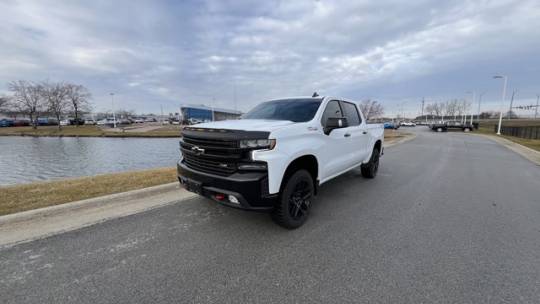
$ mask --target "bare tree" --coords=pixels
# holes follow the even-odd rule
[[[12,102],[14,107],[22,114],[27,115],[30,119],[33,128],[37,129],[37,118],[45,109],[45,101],[42,93],[43,89],[41,85],[31,82],[23,80],[13,81],[8,84],[9,90],[13,92]]]
[[[60,123],[62,115],[65,113],[69,105],[67,97],[68,93],[67,86],[63,83],[52,83],[44,82],[42,85],[43,89],[42,91],[47,103],[47,108],[50,113],[54,115],[58,122],[58,129],[61,130],[61,125]]]
[[[446,105],[444,102],[436,102],[432,104],[431,105],[431,109],[435,116],[439,118],[441,118],[445,111]]]
[[[377,101],[368,99],[363,101],[360,105],[360,109],[362,112],[366,120],[369,120],[376,117],[382,116],[384,113],[384,107]]]
[[[66,84],[67,95],[67,99],[70,104],[72,110],[74,115],[75,121],[75,125],[78,126],[79,124],[79,117],[81,113],[89,111],[91,109],[89,101],[91,99],[91,95],[87,88],[82,85],[69,84]]]
[[[2,112],[8,110],[9,102],[9,98],[6,96],[0,96],[0,112]]]
[[[448,101],[446,109],[446,114],[449,116],[453,116],[454,118],[454,120],[456,120],[456,116],[458,109],[458,101],[457,99],[453,99],[453,100]]]

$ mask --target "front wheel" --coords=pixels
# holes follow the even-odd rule
[[[361,173],[363,177],[368,178],[374,178],[376,175],[378,170],[379,164],[380,153],[378,148],[374,148],[370,159],[368,163],[361,165]]]
[[[464,128],[464,130],[462,131],[466,132],[470,132],[470,128]]]
[[[294,229],[303,225],[307,218],[314,193],[314,184],[310,173],[305,170],[299,170],[292,175],[287,181],[285,185],[278,201],[272,214],[272,219],[279,225],[288,229]]]

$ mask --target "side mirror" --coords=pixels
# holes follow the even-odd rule
[[[326,123],[325,130],[325,134],[329,134],[333,129],[344,128],[348,127],[348,123],[346,118],[344,117],[328,117]]]

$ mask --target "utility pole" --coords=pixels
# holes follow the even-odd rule
[[[233,87],[234,91],[234,109],[236,112],[237,108],[237,93],[236,82],[236,78],[234,78],[234,89]]]
[[[421,117],[423,117],[424,113],[424,107],[425,101],[423,97],[422,102]]]
[[[512,119],[511,115],[512,113],[514,97],[517,91],[518,90],[514,89],[512,95],[511,99],[510,104],[508,115],[508,119]]]
[[[213,97],[212,100],[212,105],[211,109],[212,121],[215,121],[214,107],[215,101],[215,97]]]
[[[535,120],[538,115],[538,100],[540,100],[540,94],[539,94],[537,95],[536,96],[536,110],[534,112],[534,118]]]
[[[160,120],[160,124],[163,125],[163,107],[164,106],[160,105],[161,113]]]

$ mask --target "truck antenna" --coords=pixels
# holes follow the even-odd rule
[[[314,99],[314,97],[318,97],[320,95],[316,92],[314,92],[312,96]]]

